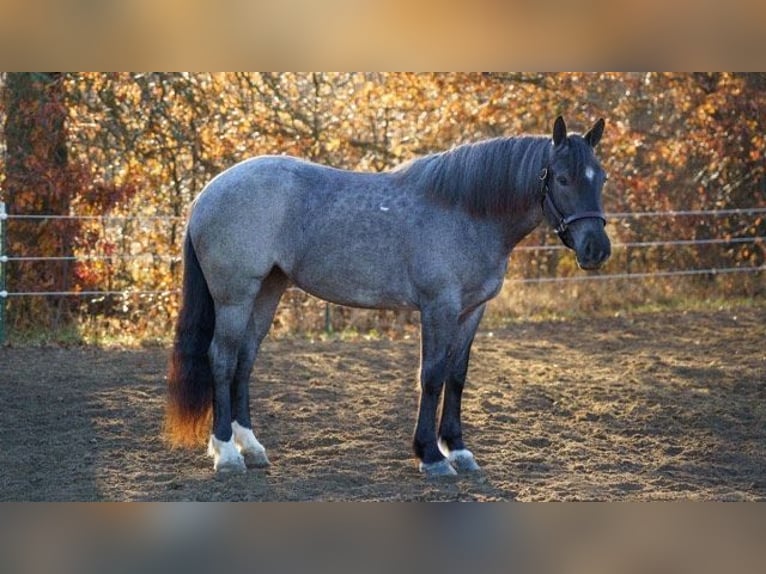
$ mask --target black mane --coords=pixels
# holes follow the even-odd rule
[[[448,151],[429,155],[406,164],[396,171],[424,190],[427,197],[442,204],[461,207],[471,214],[478,216],[502,216],[521,207],[526,207],[540,192],[540,171],[547,166],[551,139],[543,136],[522,136],[518,137],[499,138],[458,146]]]

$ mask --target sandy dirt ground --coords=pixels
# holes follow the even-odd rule
[[[267,340],[252,378],[256,434],[269,452],[271,468],[215,477],[203,447],[195,451],[168,449],[161,437],[166,349],[0,348],[0,499],[5,501],[202,500],[238,501],[351,500],[422,501],[445,500],[766,500],[766,307],[750,307],[733,310],[639,315],[623,317],[521,323],[493,331],[482,330],[475,343],[463,411],[466,440],[484,470],[480,474],[428,481],[417,472],[410,446],[417,405],[416,375],[419,353],[417,340],[332,341],[314,342],[303,339]]]

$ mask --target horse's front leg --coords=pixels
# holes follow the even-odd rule
[[[482,305],[465,317],[461,321],[454,344],[455,351],[451,357],[447,374],[441,420],[439,428],[439,446],[451,464],[457,471],[466,472],[474,472],[480,470],[472,452],[465,447],[462,434],[461,411],[461,402],[468,369],[471,347],[479,324],[486,306]]]
[[[451,340],[457,326],[457,314],[446,313],[437,305],[421,310],[421,354],[420,377],[420,398],[418,416],[413,443],[415,453],[420,462],[419,467],[422,472],[431,477],[456,475],[456,471],[444,456],[439,448],[436,432],[436,412],[448,370]]]

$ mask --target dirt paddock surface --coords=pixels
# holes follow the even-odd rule
[[[281,501],[304,500],[655,500],[659,499],[766,500],[766,307],[750,307],[733,310],[639,315],[624,317],[522,323],[492,332],[481,330],[475,344],[463,410],[466,438],[484,472],[450,479],[426,480],[417,472],[410,446],[417,408],[416,374],[419,350],[417,341],[312,342],[302,339],[266,341],[252,379],[256,435],[269,451],[271,468],[215,477],[203,447],[195,451],[169,450],[161,439],[166,349],[117,350],[93,348],[0,348],[0,498],[4,500],[222,500]]]

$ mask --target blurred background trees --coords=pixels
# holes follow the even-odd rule
[[[598,153],[610,177],[604,194],[608,212],[727,209],[766,206],[766,179],[764,175],[766,74],[591,73],[553,74],[527,73],[140,73],[7,73],[0,77],[0,120],[4,126],[0,160],[0,197],[11,215],[75,214],[89,219],[13,219],[9,222],[8,255],[58,257],[56,261],[12,261],[7,265],[10,291],[142,291],[144,296],[11,298],[8,319],[17,328],[45,328],[87,323],[128,324],[138,332],[166,332],[175,312],[179,282],[179,244],[189,203],[211,177],[239,160],[258,154],[291,154],[345,169],[381,171],[417,156],[482,138],[523,133],[547,133],[556,114],[563,113],[573,130],[584,130],[599,116],[607,119],[607,129]],[[609,224],[615,241],[626,242],[658,239],[763,236],[766,229],[762,216],[733,215],[726,217],[631,218]],[[618,250],[610,264],[614,269],[647,271],[664,268],[670,256],[677,268],[764,264],[763,242],[732,243],[722,245]],[[571,256],[560,250],[516,252],[509,274],[518,277],[574,273]],[[315,329],[322,320],[315,301],[291,292],[277,321],[286,329]],[[733,276],[726,278],[698,278],[733,296],[761,292],[760,283]],[[398,317],[380,312],[373,320],[373,327],[388,331]],[[337,309],[337,327],[354,326],[355,312]],[[529,240],[531,244],[556,242],[542,227]]]

